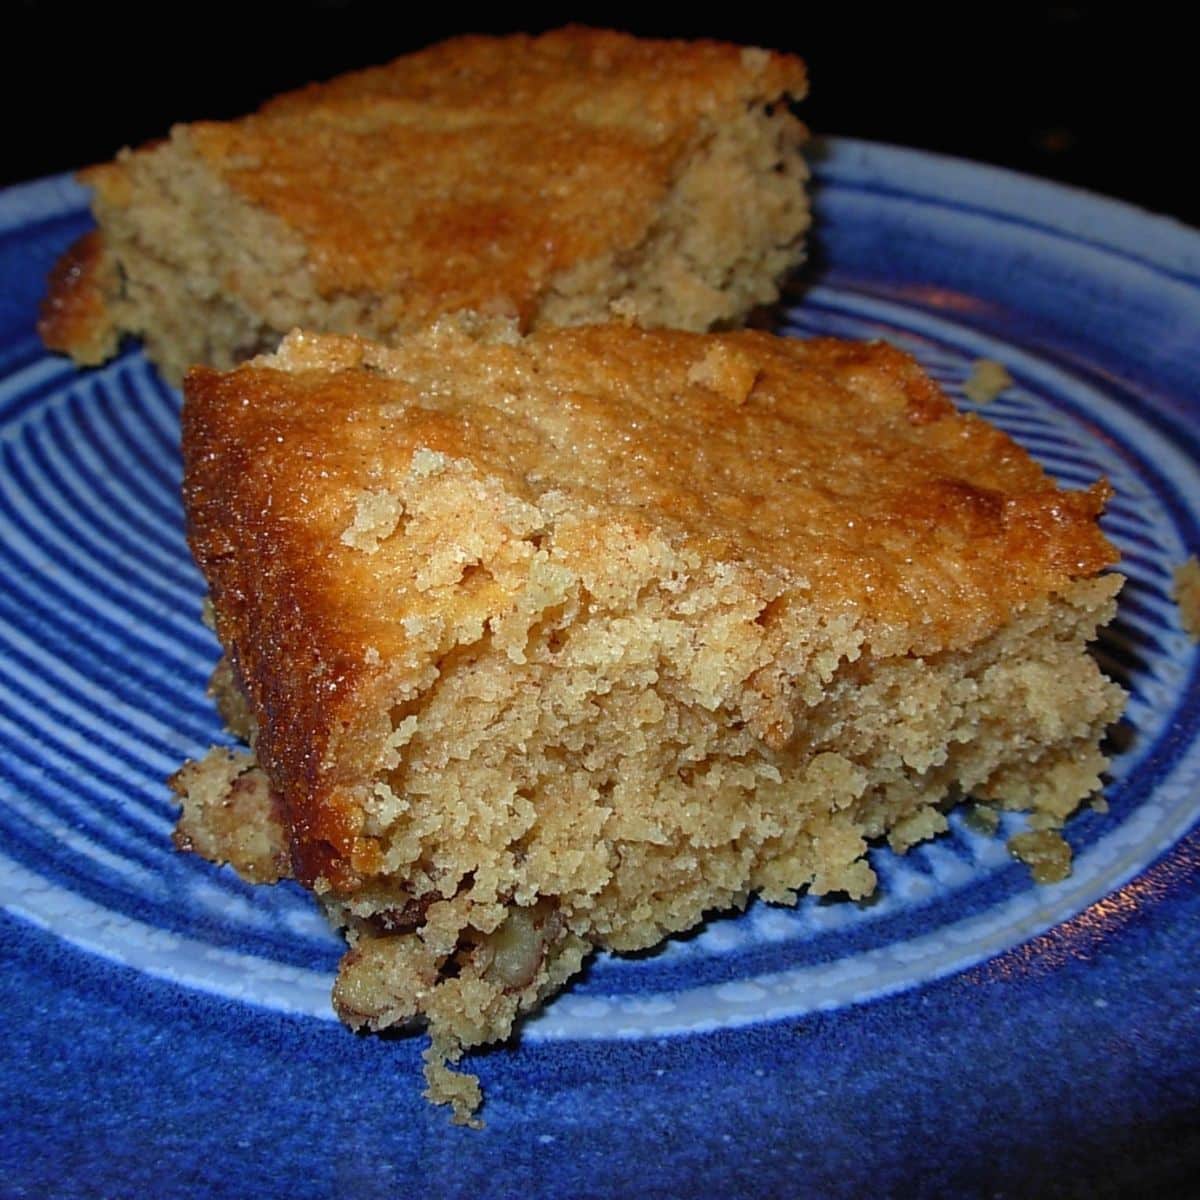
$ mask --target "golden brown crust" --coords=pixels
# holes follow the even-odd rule
[[[886,345],[777,339],[757,332],[706,336],[605,326],[535,333],[522,341],[494,328],[479,337],[452,321],[389,351],[353,339],[292,337],[279,356],[224,374],[201,368],[188,375],[184,419],[185,495],[192,548],[211,585],[221,639],[233,654],[259,722],[258,756],[288,805],[297,875],[345,889],[378,868],[353,789],[364,768],[339,747],[384,738],[392,727],[391,697],[427,685],[445,651],[407,631],[449,619],[485,627],[507,611],[517,578],[537,546],[594,583],[594,603],[602,604],[618,552],[633,561],[640,545],[666,542],[695,564],[724,564],[758,591],[766,656],[784,654],[798,612],[862,629],[865,655],[925,655],[968,647],[995,632],[1025,606],[1103,569],[1116,555],[1094,523],[1107,489],[1065,493],[1007,436],[973,416],[960,416],[908,356]],[[423,525],[392,506],[377,533],[364,539],[379,494],[414,476],[453,470],[474,483],[478,511]]]
[[[378,294],[394,309],[396,326],[411,326],[444,312],[466,309],[517,316],[527,324],[550,281],[565,268],[608,254],[631,252],[646,234],[685,157],[705,131],[751,104],[771,104],[806,91],[804,65],[794,58],[715,43],[643,41],[615,33],[575,28],[537,37],[460,38],[379,67],[280,97],[242,122],[193,124],[187,139],[204,162],[246,200],[278,217],[302,238],[321,294]]]
[[[118,335],[110,304],[117,282],[116,268],[105,253],[102,235],[97,229],[79,237],[57,262],[51,273],[47,296],[42,305],[37,328],[44,343],[50,349],[71,354],[80,364],[93,365],[102,362],[116,351]]]
[[[339,105],[351,110],[362,102],[383,100],[428,103],[443,108],[573,114],[592,123],[627,121],[650,127],[670,125],[704,110],[715,112],[785,94],[801,100],[808,90],[805,64],[791,55],[709,40],[641,39],[617,32],[575,25],[535,36],[517,34],[499,38],[474,35],[455,38],[378,67],[358,71],[275,98],[263,106],[263,112],[277,115]]]

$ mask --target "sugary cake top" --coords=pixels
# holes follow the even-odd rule
[[[644,39],[617,32],[573,26],[540,35],[468,36],[451,39],[378,67],[357,71],[274,98],[262,110],[273,115],[336,108],[355,113],[363,102],[402,101],[455,111],[566,118],[594,125],[624,125],[658,133],[692,120],[700,113],[723,115],[739,104],[762,102],[763,96],[789,94],[800,99],[808,88],[804,64],[794,56],[714,41]]]
[[[556,586],[556,570],[583,582],[592,611],[636,611],[643,588],[679,589],[703,574],[727,594],[730,619],[759,621],[780,653],[796,628],[855,627],[868,654],[927,654],[972,643],[996,630],[1023,604],[1100,570],[1116,557],[1095,523],[1106,489],[1064,492],[1007,436],[975,416],[960,415],[909,356],[882,343],[802,342],[755,332],[703,335],[599,325],[517,336],[511,325],[448,319],[390,351],[356,339],[292,334],[278,353],[225,374],[198,367],[187,376],[184,417],[185,497],[194,552],[209,581],[223,641],[231,647],[261,719],[260,760],[283,771],[299,790],[331,765],[327,749],[373,687],[390,698],[429,686],[448,650],[501,627],[522,594]],[[383,703],[375,736],[387,736],[390,700]],[[718,621],[702,638],[721,638]]]
[[[444,321],[392,351],[355,338],[291,334],[279,352],[224,375],[198,367],[187,378],[188,501],[197,536],[223,540],[270,532],[283,560],[254,566],[308,571],[325,563],[343,580],[370,563],[369,575],[394,574],[385,595],[357,590],[350,600],[363,616],[377,608],[390,625],[398,608],[422,607],[421,567],[400,536],[379,538],[365,555],[343,531],[401,480],[459,470],[494,484],[513,507],[513,536],[555,537],[545,515],[587,512],[591,535],[569,553],[604,558],[606,537],[659,535],[672,545],[780,580],[807,605],[854,615],[872,644],[889,652],[926,653],[975,641],[1002,623],[1018,605],[1114,562],[1114,552],[1096,525],[1106,488],[1064,492],[1010,437],[976,416],[959,414],[912,358],[884,343],[792,340],[755,332],[702,335],[610,325],[538,332],[520,339],[505,322]],[[462,548],[478,515],[469,511],[445,511],[432,532],[444,545]],[[472,560],[464,551],[447,579],[454,584]]]
[[[712,42],[655,41],[572,27],[537,37],[461,37],[389,63],[279,97],[252,116],[228,123],[203,122],[175,128],[173,141],[197,156],[240,196],[277,217],[303,241],[317,287],[324,294],[383,296],[406,327],[443,312],[466,308],[528,318],[549,280],[577,263],[630,254],[646,236],[682,162],[718,124],[806,91],[805,67],[794,57]],[[93,170],[88,180],[113,197],[120,196],[122,165]]]

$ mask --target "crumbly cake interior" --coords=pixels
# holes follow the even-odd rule
[[[257,767],[219,751],[178,781],[186,822],[214,825],[222,786],[250,820],[253,791],[263,839],[291,837],[294,865],[349,940],[333,996],[346,1023],[378,1030],[420,1019],[430,1031],[429,1094],[468,1121],[480,1099],[474,1079],[447,1070],[465,1048],[506,1038],[516,1018],[565,983],[594,947],[636,951],[757,895],[789,905],[801,890],[867,897],[876,883],[864,851],[881,836],[899,851],[946,829],[945,808],[966,795],[1040,813],[1042,826],[1059,825],[1101,782],[1100,734],[1120,711],[1121,695],[1085,651],[1098,625],[1112,618],[1119,577],[1094,573],[1111,555],[1081,494],[1060,493],[1014,445],[985,486],[959,481],[950,506],[927,515],[920,489],[947,467],[927,426],[943,420],[946,452],[968,455],[976,435],[995,451],[1001,435],[953,415],[904,357],[886,349],[785,348],[756,334],[703,339],[598,329],[526,359],[520,340],[441,331],[405,358],[335,339],[290,338],[280,355],[240,374],[189,379],[189,405],[242,385],[268,409],[290,385],[349,404],[351,440],[372,411],[401,422],[409,441],[346,489],[341,475],[354,454],[323,459],[335,488],[305,501],[322,533],[307,545],[340,579],[313,629],[340,629],[315,667],[265,630],[266,611],[247,617],[242,576],[227,576],[230,514],[214,500],[203,431],[192,430],[189,513],[233,670],[261,717],[289,669],[330,684],[325,709],[280,731],[260,722],[255,745],[277,795],[273,802],[244,781]],[[686,497],[615,506],[532,446],[557,430],[585,459],[614,428],[575,419],[589,399],[545,380],[559,357],[611,364],[622,353],[634,384],[649,338],[662,388],[692,388],[697,444],[739,408],[783,404],[771,374],[803,366],[815,411],[840,396],[867,425],[883,415],[904,473],[905,524],[849,532],[850,546],[881,544],[889,561],[930,538],[906,592],[874,567],[821,593],[819,561],[806,580],[772,532],[732,547],[721,532],[748,518],[733,501],[755,487],[755,463],[722,491],[719,455],[685,468],[660,450],[659,472],[695,471],[707,510],[689,513]],[[487,425],[476,409],[460,412],[424,369],[441,354],[501,393],[519,377],[550,395],[542,409],[526,394],[507,450],[520,473],[483,462]],[[984,540],[1007,576],[987,594],[987,567],[954,543],[959,533]],[[240,866],[245,850],[218,831],[200,851]],[[621,416],[662,444],[650,408]],[[304,431],[263,414],[264,426],[301,443]],[[856,464],[827,478],[867,489]],[[325,772],[323,800],[298,781]],[[696,529],[679,537],[672,504]],[[331,410],[299,420],[337,424]],[[987,609],[1011,585],[1007,608]]]
[[[524,327],[623,318],[645,325],[700,329],[733,321],[777,297],[779,279],[799,261],[809,220],[801,144],[806,134],[786,103],[804,92],[803,68],[794,58],[711,43],[651,42],[576,28],[534,39],[460,39],[407,59],[278,99],[240,122],[178,126],[164,142],[86,172],[102,237],[90,273],[60,271],[41,325],[47,343],[95,363],[114,351],[120,331],[136,334],[171,381],[199,361],[226,368],[272,346],[292,327],[356,333],[386,341],[447,311],[469,310],[516,317]]]
[[[589,598],[579,582],[533,600],[521,664],[495,644],[465,643],[419,706],[400,700],[383,758],[398,765],[377,775],[362,833],[379,848],[374,882],[350,896],[322,898],[352,947],[339,970],[333,1001],[346,1024],[381,1029],[422,1016],[437,1048],[428,1082],[465,1119],[480,1099],[471,1082],[450,1082],[439,1064],[469,1046],[505,1039],[517,1017],[574,975],[593,946],[635,951],[695,925],[705,914],[741,907],[752,893],[789,905],[806,885],[813,894],[871,895],[876,880],[864,857],[868,840],[885,836],[898,851],[946,830],[945,806],[967,795],[1038,812],[1059,824],[1100,785],[1102,730],[1120,713],[1121,695],[1083,651],[1098,624],[1111,619],[1116,577],[1076,584],[970,652],[877,663],[863,662],[854,629],[821,647],[816,664],[792,681],[798,695],[811,697],[790,748],[775,752],[710,709],[699,694],[728,692],[720,660],[685,678],[673,664],[676,648],[704,643],[711,622],[730,601],[755,605],[755,595],[717,597],[712,581],[682,595],[670,592],[671,566],[647,587],[652,602],[578,618]],[[186,845],[261,882],[263,858],[277,862],[284,832],[264,799],[256,810],[240,810],[236,837]],[[184,782],[184,826],[212,824],[191,781]],[[223,751],[202,764],[225,785]],[[244,841],[276,847],[246,856]],[[724,700],[753,707],[755,694]]]

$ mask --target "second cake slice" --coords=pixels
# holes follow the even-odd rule
[[[226,367],[274,345],[293,326],[390,338],[444,313],[468,309],[515,317],[524,325],[605,320],[615,311],[642,324],[698,329],[739,320],[754,306],[775,300],[780,278],[799,261],[808,220],[802,126],[787,107],[807,90],[804,66],[792,56],[712,42],[655,41],[574,27],[537,37],[458,38],[380,66],[279,97],[245,119],[176,126],[168,139],[84,172],[100,228],[63,260],[55,274],[40,330],[47,344],[89,364],[113,354],[123,332],[143,337],[149,354],[173,381],[195,362]]]

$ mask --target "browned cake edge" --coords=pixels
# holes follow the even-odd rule
[[[37,330],[47,348],[70,354],[80,365],[97,365],[115,354],[119,344],[119,330],[112,303],[120,288],[117,266],[106,253],[101,232],[93,229],[73,243],[56,264],[50,276],[47,295],[41,307]]]

